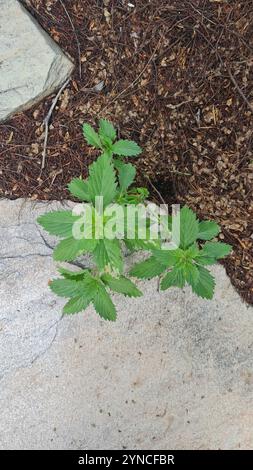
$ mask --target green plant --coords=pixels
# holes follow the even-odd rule
[[[137,208],[141,204],[145,205],[149,194],[146,188],[137,188],[133,187],[137,169],[130,163],[125,161],[124,157],[135,157],[141,153],[141,149],[135,142],[116,138],[116,130],[110,122],[100,119],[98,133],[88,124],[83,125],[83,134],[89,144],[101,150],[101,155],[89,168],[88,179],[74,178],[68,186],[70,193],[80,201],[85,203],[90,212],[90,221],[87,225],[84,219],[70,210],[55,211],[39,216],[38,221],[47,232],[62,238],[54,250],[53,256],[56,261],[71,263],[80,256],[87,253],[91,255],[93,263],[92,267],[84,267],[78,271],[72,271],[63,267],[57,268],[62,277],[50,282],[50,287],[55,294],[69,299],[63,309],[63,314],[71,314],[83,311],[91,302],[99,315],[107,320],[116,320],[116,310],[108,291],[116,292],[131,297],[142,296],[141,292],[133,282],[124,275],[124,265],[122,252],[123,244],[132,251],[137,250],[152,251],[152,257],[135,265],[130,272],[130,276],[145,279],[162,276],[161,285],[162,291],[172,286],[183,287],[187,282],[196,294],[207,299],[212,298],[214,290],[214,278],[204,266],[214,264],[219,259],[229,254],[231,247],[223,243],[207,241],[201,249],[196,240],[212,240],[219,232],[219,226],[212,221],[199,222],[191,209],[184,207],[180,212],[180,246],[174,250],[165,250],[160,230],[156,239],[152,238],[152,215],[145,213],[145,217],[132,221],[131,230],[128,229],[129,205]],[[113,238],[105,236],[106,227],[114,221],[113,215],[110,211],[114,204],[121,208],[121,230],[113,229]],[[77,223],[81,236],[75,238],[73,234]],[[141,223],[144,228],[144,236],[139,237],[139,227]],[[97,205],[97,197],[103,198],[102,207]],[[171,229],[171,217],[167,217],[168,225]],[[83,235],[88,227],[90,236]],[[99,232],[103,236],[97,236],[97,227]]]
[[[217,236],[220,230],[219,225],[212,221],[207,221],[199,222],[194,212],[185,206],[180,210],[180,243],[179,248],[172,250],[164,250],[154,249],[151,257],[135,265],[130,271],[130,275],[142,279],[150,279],[154,277],[162,275],[161,284],[161,290],[165,290],[173,286],[183,288],[186,283],[190,285],[193,291],[202,298],[211,299],[214,293],[215,280],[211,273],[203,266],[216,264],[217,260],[229,254],[231,250],[231,246],[227,244],[215,241],[211,242],[205,240],[210,240]],[[207,242],[200,248],[196,240],[204,240]]]

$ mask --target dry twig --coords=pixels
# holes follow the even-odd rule
[[[145,176],[153,190],[156,192],[160,199],[163,204],[166,205],[166,203],[164,199],[161,194],[155,186],[150,179],[148,175]]]
[[[238,92],[245,102],[251,111],[252,113],[253,111],[253,107],[246,96],[245,95],[242,90],[239,86],[229,67],[227,65],[226,69],[227,68],[228,73],[231,80]]]
[[[48,138],[49,128],[49,123],[54,109],[63,90],[66,88],[70,81],[70,79],[68,79],[62,86],[55,97],[48,112],[48,113],[43,122],[45,127],[45,135],[43,148],[42,155],[41,172],[45,167],[46,155]]]

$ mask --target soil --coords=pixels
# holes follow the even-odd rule
[[[246,301],[253,304],[253,199],[253,159],[252,155],[253,93],[252,69],[253,63],[253,2],[249,0],[145,0],[22,0],[26,6],[42,26],[76,63],[76,69],[69,85],[61,95],[51,120],[45,169],[41,170],[44,130],[43,121],[52,102],[52,96],[33,108],[0,125],[0,196],[9,198],[26,197],[45,200],[69,197],[65,186],[73,176],[86,175],[88,166],[96,157],[96,151],[87,146],[83,139],[81,126],[83,122],[97,123],[98,118],[104,117],[115,123],[121,137],[135,139],[143,148],[143,154],[136,160],[139,184],[148,186],[154,199],[159,200],[158,192],[169,203],[176,202],[185,203],[194,209],[201,219],[215,219],[222,227],[221,239],[233,245],[234,251],[224,263],[234,285]]]

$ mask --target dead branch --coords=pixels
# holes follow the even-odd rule
[[[68,79],[62,86],[55,97],[52,103],[47,115],[44,120],[43,123],[45,127],[45,133],[43,149],[42,153],[42,157],[41,172],[45,167],[46,156],[47,150],[47,146],[49,130],[49,123],[54,109],[63,90],[66,88],[70,81],[70,79]]]

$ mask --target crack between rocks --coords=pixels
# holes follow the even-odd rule
[[[26,369],[32,366],[35,362],[41,358],[50,350],[54,343],[57,337],[59,331],[59,327],[62,319],[63,319],[64,315],[62,314],[59,319],[55,322],[48,328],[47,332],[50,332],[51,329],[56,326],[56,330],[54,335],[52,339],[49,344],[45,347],[45,349],[38,353],[32,360],[27,362],[27,363],[12,369],[11,370],[7,372],[2,374],[0,378],[0,382],[12,374],[22,369]]]
[[[55,326],[56,326],[56,330],[54,335],[51,341],[44,350],[44,351],[39,352],[35,357],[29,364],[29,365],[25,367],[28,367],[32,365],[38,360],[42,357],[50,350],[54,343],[57,337],[59,330],[59,326],[64,315],[62,313],[60,317],[53,325],[50,326],[50,327],[44,334],[48,332]]]
[[[77,261],[66,261],[66,263],[67,263],[74,266],[79,267],[82,269],[86,269],[88,267],[82,263],[81,263]],[[38,228],[38,230],[39,234],[44,243],[46,247],[53,251],[55,247],[49,244],[43,235],[40,231]]]
[[[44,245],[44,244],[37,241],[32,241],[22,236],[15,236],[8,238],[8,241],[15,240],[13,239],[22,240],[33,246],[38,245]]]
[[[51,257],[51,254],[32,253],[31,253],[24,255],[16,255],[0,256],[0,260],[13,259],[23,259],[36,256],[43,257]]]

